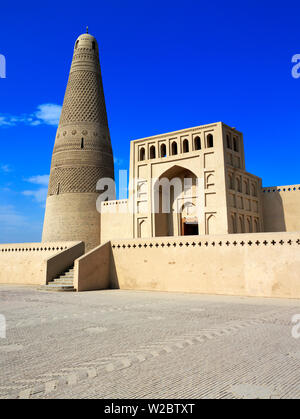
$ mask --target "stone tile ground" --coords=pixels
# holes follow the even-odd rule
[[[292,337],[292,316],[300,313],[300,301],[213,296],[190,294],[140,292],[113,290],[82,293],[57,293],[43,292],[31,287],[2,286],[0,288],[0,314],[6,315],[7,327],[7,338],[0,340],[0,398],[254,398],[300,398],[300,340]]]

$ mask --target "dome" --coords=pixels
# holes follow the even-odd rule
[[[97,49],[98,45],[95,37],[88,33],[83,33],[85,34],[81,34],[77,39],[75,43],[75,49],[82,47],[83,48]]]

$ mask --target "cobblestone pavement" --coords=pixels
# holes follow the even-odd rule
[[[79,293],[54,293],[38,291],[35,287],[2,286],[0,288],[0,314],[5,315],[7,324],[6,338],[0,338],[0,398],[248,398],[300,398],[300,340],[292,337],[292,316],[300,313],[300,301],[294,300],[264,299],[168,293],[140,292],[114,290]]]

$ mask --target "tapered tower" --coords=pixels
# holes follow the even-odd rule
[[[100,216],[96,208],[96,200],[98,196],[96,189],[96,182],[103,177],[114,178],[113,157],[102,82],[97,41],[94,37],[87,33],[79,36],[75,43],[73,58],[54,147],[51,165],[50,177],[45,215],[42,241],[85,241],[86,251],[100,244]]]

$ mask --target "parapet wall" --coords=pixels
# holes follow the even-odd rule
[[[275,232],[286,231],[290,232],[295,231],[300,231],[300,185],[291,185],[287,186],[279,186],[263,188],[261,193],[262,201],[264,225],[264,230],[267,232]]]
[[[151,239],[115,240],[111,242],[112,250],[111,287],[116,288],[138,290],[151,290],[247,296],[293,298],[300,298],[300,232],[294,233],[262,233],[209,236],[169,237]]]
[[[58,242],[53,243],[33,243],[11,244],[6,244],[0,245],[0,283],[5,284],[13,284],[36,285],[44,284],[46,276],[46,267],[45,260],[61,252],[74,246],[77,242]]]

